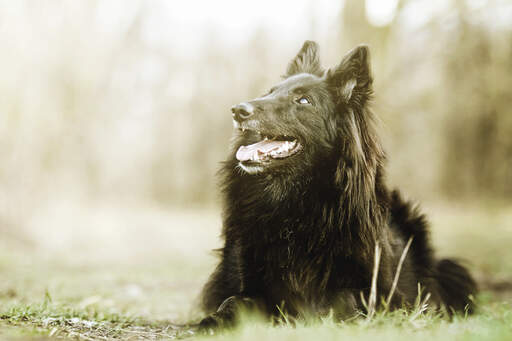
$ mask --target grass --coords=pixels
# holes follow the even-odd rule
[[[380,340],[424,340],[434,338],[440,340],[510,340],[512,336],[512,308],[511,304],[492,302],[480,302],[482,307],[478,313],[472,316],[457,316],[450,320],[438,314],[426,311],[422,304],[412,311],[377,312],[370,318],[363,317],[346,322],[336,321],[330,316],[321,320],[307,323],[302,321],[291,323],[284,322],[274,326],[254,318],[246,317],[241,326],[234,330],[220,333],[212,336],[197,336],[192,329],[186,328],[171,324],[167,321],[148,321],[129,314],[124,314],[96,308],[81,309],[65,304],[55,304],[43,299],[42,303],[27,305],[13,305],[0,316],[0,336],[19,337],[41,337],[56,338],[69,337],[87,340],[136,339],[172,339],[193,338],[219,340],[233,339],[238,340],[272,339],[287,340],[306,340],[315,339],[330,340],[347,338],[362,340],[368,340],[376,338]]]
[[[484,290],[477,298],[479,310],[471,316],[456,316],[452,320],[424,309],[428,302],[418,302],[414,311],[385,311],[373,310],[370,315],[348,321],[336,321],[331,316],[315,321],[288,321],[285,316],[279,324],[271,325],[254,317],[246,316],[241,326],[234,330],[210,336],[199,336],[189,329],[178,325],[199,318],[200,314],[194,309],[196,296],[215,263],[208,250],[218,245],[218,214],[217,210],[161,213],[150,210],[134,213],[120,212],[119,217],[124,216],[122,226],[111,232],[117,239],[100,240],[96,237],[104,232],[89,228],[90,236],[77,242],[65,226],[54,226],[46,232],[54,238],[60,237],[58,247],[46,241],[26,242],[26,238],[0,240],[0,339],[19,339],[38,340],[67,338],[85,340],[141,339],[145,340],[164,339],[259,340],[263,339],[300,340],[322,339],[393,340],[512,340],[512,249],[512,210],[508,208],[477,210],[468,207],[436,208],[428,207],[433,223],[433,240],[440,254],[464,258]],[[160,215],[159,219],[151,221],[151,230],[139,229],[139,221],[149,221]],[[117,213],[113,213],[110,221],[116,221]],[[137,213],[137,219],[128,215]]]

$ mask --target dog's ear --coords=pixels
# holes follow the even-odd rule
[[[326,76],[326,80],[330,88],[334,90],[340,101],[347,103],[354,103],[362,105],[371,97],[372,91],[372,80],[370,68],[370,64],[369,49],[367,45],[359,45],[347,53],[347,54],[337,66],[327,71]]]
[[[291,60],[288,65],[286,73],[283,77],[288,77],[296,74],[303,73],[308,73],[313,74],[319,76],[323,76],[323,71],[321,67],[319,58],[318,53],[318,44],[313,41],[305,41],[302,47],[295,58]]]

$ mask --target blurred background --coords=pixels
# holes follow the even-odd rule
[[[0,0],[0,229],[1,265],[16,262],[25,266],[18,276],[28,276],[37,262],[55,260],[67,264],[154,264],[179,259],[169,271],[184,278],[187,267],[200,279],[181,282],[182,289],[205,279],[215,261],[208,256],[208,250],[219,245],[220,213],[216,172],[225,156],[231,132],[230,105],[261,95],[280,79],[288,63],[307,38],[319,42],[324,66],[334,66],[355,44],[368,43],[371,48],[376,97],[372,106],[381,119],[379,131],[388,154],[388,183],[400,187],[407,196],[421,201],[435,223],[459,222],[461,234],[448,229],[437,240],[448,252],[458,246],[464,256],[485,239],[468,227],[478,223],[482,231],[492,231],[504,243],[512,242],[512,216],[509,209],[512,196],[512,2],[505,0],[390,0],[198,1],[50,1]],[[504,270],[490,261],[486,252],[477,263],[479,272]],[[475,220],[471,212],[490,212]]]

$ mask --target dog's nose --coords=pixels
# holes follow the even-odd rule
[[[232,107],[231,110],[233,114],[232,115],[235,120],[239,122],[241,122],[245,120],[254,114],[254,107],[249,103],[243,102]]]

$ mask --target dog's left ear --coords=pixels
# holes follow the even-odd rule
[[[323,76],[323,71],[321,67],[319,58],[318,53],[318,44],[313,41],[305,41],[302,47],[294,59],[291,60],[287,68],[286,74],[282,77],[288,77],[296,74],[303,73],[308,73],[313,74],[319,76]]]
[[[367,45],[359,45],[347,53],[347,54],[337,66],[327,71],[326,76],[326,80],[330,88],[335,91],[340,101],[347,103],[355,103],[362,105],[369,99],[372,93],[372,81],[370,66],[369,49]]]

